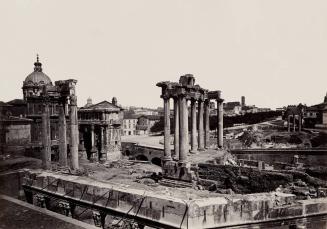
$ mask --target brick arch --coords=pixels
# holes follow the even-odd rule
[[[140,154],[135,157],[136,160],[145,161],[149,161],[147,157],[144,155],[142,154]]]

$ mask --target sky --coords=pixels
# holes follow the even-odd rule
[[[43,65],[43,70],[53,81],[73,78],[78,80],[77,93],[79,106],[85,105],[87,97],[92,97],[94,103],[106,100],[111,101],[113,96],[117,97],[119,104],[125,106],[160,107],[163,103],[160,97],[161,89],[155,86],[158,81],[178,81],[180,76],[189,73],[194,75],[197,84],[209,90],[221,90],[224,101],[239,101],[243,94],[246,98],[246,104],[254,104],[260,107],[276,108],[291,104],[303,103],[310,105],[322,102],[327,90],[327,1],[322,0],[166,0],[41,0],[0,0],[0,101],[7,101],[17,98],[22,98],[22,84],[26,76],[32,72],[37,52]]]

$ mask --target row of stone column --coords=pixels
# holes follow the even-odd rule
[[[210,114],[209,99],[205,100],[206,101],[191,99],[191,152],[202,151],[209,147],[210,135],[210,124],[209,120]],[[179,96],[178,98],[174,98],[174,120],[175,124],[174,139],[174,144],[175,158],[184,163],[187,159],[187,153],[189,150],[189,141],[188,112],[187,99],[183,96]],[[163,98],[164,102],[164,161],[172,160],[170,142],[170,98]],[[217,100],[218,109],[217,126],[218,131],[217,144],[220,149],[223,145],[223,112],[222,101]],[[197,132],[197,118],[198,120],[198,135]],[[198,112],[196,112],[196,104],[198,108]]]
[[[96,161],[99,159],[100,161],[106,161],[107,159],[107,153],[109,142],[109,134],[108,127],[106,126],[100,126],[101,148],[99,154],[100,152],[99,158],[97,153],[98,151],[95,145],[95,130],[94,132],[95,127],[94,124],[92,124],[90,125],[91,149],[91,160]]]
[[[77,105],[76,96],[71,96],[70,99],[69,123],[70,133],[70,144],[69,142],[71,157],[71,169],[79,169],[78,154],[79,135],[78,128]],[[42,141],[43,147],[42,160],[42,164],[44,169],[51,169],[51,148],[50,125],[50,121],[49,104],[45,101],[44,107],[44,111],[42,115]],[[63,102],[59,107],[59,120],[58,118],[59,126],[59,164],[64,167],[68,166],[67,151],[67,130],[66,115],[67,103]]]
[[[296,117],[298,117],[298,131],[302,131],[302,116],[300,115],[290,115],[289,114],[287,123],[288,127],[288,132],[291,132],[291,117],[293,117],[293,132],[297,131],[296,130]]]

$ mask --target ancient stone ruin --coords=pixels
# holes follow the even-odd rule
[[[162,88],[162,92],[161,97],[164,102],[164,146],[163,169],[164,176],[175,179],[179,179],[187,181],[192,181],[192,173],[190,169],[190,163],[188,162],[187,155],[189,152],[194,153],[203,151],[209,148],[210,129],[209,128],[209,108],[210,100],[216,100],[218,109],[217,116],[217,130],[217,144],[218,148],[223,148],[223,101],[220,91],[209,91],[200,87],[199,85],[195,85],[195,79],[191,73],[180,77],[179,83],[166,81],[157,83],[157,86]],[[170,138],[171,131],[170,126],[170,99],[173,99],[174,103],[174,120],[175,124],[174,137],[174,156],[171,155]],[[189,146],[188,101],[191,102],[191,150]]]
[[[43,169],[51,169],[51,150],[50,117],[49,104],[54,103],[59,103],[59,164],[64,167],[68,165],[67,156],[67,131],[66,116],[68,113],[69,119],[69,140],[70,138],[69,147],[71,161],[70,164],[72,169],[79,169],[79,163],[78,149],[79,139],[78,122],[77,113],[77,97],[75,93],[75,86],[78,81],[71,79],[69,80],[55,81],[55,86],[45,85],[43,88],[42,97],[40,97],[43,103],[42,124],[42,140],[43,148],[42,157]]]

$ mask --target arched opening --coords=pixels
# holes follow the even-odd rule
[[[136,155],[136,160],[143,161],[148,161],[148,158],[146,156],[142,155],[138,155],[137,157]]]
[[[160,163],[162,163],[160,158],[156,157],[152,159],[151,162],[151,163],[159,166],[163,165]]]
[[[126,150],[125,153],[126,156],[130,156],[130,151],[128,150]]]

